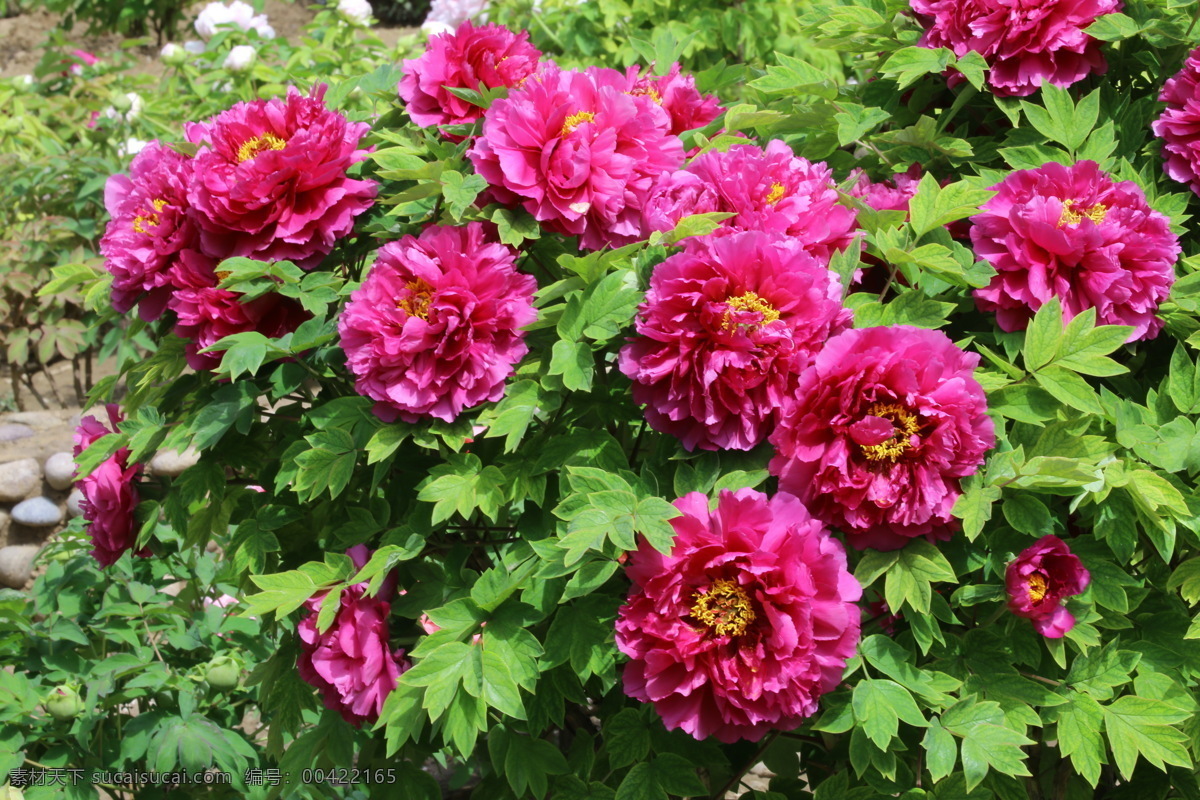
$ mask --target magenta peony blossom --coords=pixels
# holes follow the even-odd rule
[[[656,184],[646,202],[645,231],[671,230],[680,219],[689,214],[713,212],[732,212],[735,216],[725,220],[716,235],[738,230],[754,230],[785,234],[798,238],[810,253],[827,265],[834,251],[845,249],[854,240],[856,211],[841,205],[829,166],[797,157],[786,143],[773,139],[765,150],[754,145],[737,145],[725,152],[711,151],[699,156],[683,170],[664,175]]]
[[[849,190],[849,194],[862,200],[864,204],[877,211],[894,210],[908,212],[911,199],[917,193],[922,171],[920,164],[913,164],[907,172],[893,175],[891,179],[885,179],[878,182],[871,181],[865,172],[858,168],[852,170],[849,177],[854,178],[856,182]]]
[[[430,416],[451,422],[466,408],[501,399],[505,382],[527,350],[521,328],[537,319],[532,303],[536,280],[516,271],[514,254],[508,247],[486,239],[483,223],[473,222],[464,227],[428,226],[419,237],[408,236],[384,246],[362,285],[352,295],[338,324],[349,370],[356,376],[356,390],[375,401],[375,413],[384,420],[414,422]]]
[[[321,691],[326,707],[338,711],[346,721],[356,726],[377,720],[387,697],[395,688],[400,675],[411,666],[401,649],[390,651],[388,637],[389,599],[396,586],[386,582],[374,598],[366,594],[370,582],[362,582],[343,589],[338,612],[330,627],[323,634],[317,630],[317,616],[326,592],[319,593],[304,604],[310,613],[296,626],[302,647],[297,669],[301,678]],[[362,544],[346,551],[360,570],[370,558],[370,551]]]
[[[134,484],[141,469],[141,464],[128,464],[130,449],[122,447],[102,463],[91,473],[78,481],[78,487],[83,496],[80,504],[93,547],[91,554],[102,568],[110,566],[135,545],[137,535],[134,523],[134,512],[140,499]],[[74,435],[73,456],[77,459],[92,443],[108,434],[111,430],[93,415],[82,419]],[[117,404],[107,404],[106,410],[113,432],[123,419]],[[143,548],[134,554],[141,557],[150,556],[149,549]]]
[[[1164,170],[1173,180],[1189,185],[1194,193],[1200,194],[1200,47],[1188,55],[1181,70],[1166,82],[1158,99],[1168,104],[1160,117],[1150,124],[1154,134],[1163,140],[1162,153],[1165,160]]]
[[[200,229],[203,252],[218,259],[241,255],[265,261],[288,259],[305,269],[314,268],[332,249],[338,239],[350,234],[355,218],[372,206],[377,187],[373,181],[347,178],[347,168],[367,157],[367,151],[357,147],[369,127],[366,123],[351,123],[340,113],[327,109],[322,99],[327,87],[322,83],[306,98],[293,88],[287,98],[240,103],[204,123],[185,125],[188,141],[200,145],[188,196]]]
[[[1067,597],[1083,593],[1090,581],[1090,574],[1078,557],[1071,552],[1067,544],[1056,536],[1046,535],[1020,553],[1018,557],[1008,564],[1006,571],[1006,586],[1009,596],[1008,607],[1015,615],[1031,620],[1035,629],[1047,638],[1061,638],[1075,625],[1076,619],[1061,603]]]
[[[778,421],[780,409],[796,389],[801,372],[831,335],[849,326],[852,315],[841,303],[842,288],[835,275],[806,251],[798,240],[774,234],[739,232],[726,237],[690,239],[683,250],[656,266],[636,323],[637,338],[631,339],[618,356],[621,371],[633,381],[633,399],[645,407],[646,419],[652,428],[678,437],[686,449],[750,449],[765,440]]]
[[[980,53],[989,65],[987,81],[997,96],[1027,96],[1044,83],[1060,87],[1070,86],[1090,74],[1102,74],[1108,69],[1098,40],[1083,31],[1098,17],[1121,10],[1122,0],[1042,0],[1038,2],[1013,2],[1009,0],[910,0],[911,7],[927,30],[919,43],[930,48],[947,47],[960,58],[972,50]],[[959,73],[953,82],[965,80]]]
[[[751,489],[721,492],[715,512],[704,494],[695,491],[674,502],[683,515],[670,521],[677,534],[670,555],[662,555],[643,540],[626,568],[633,585],[616,623],[616,646],[631,659],[622,673],[626,695],[653,704],[668,729],[681,728],[699,740],[712,736],[728,744],[741,738],[756,741],[772,729],[792,729],[816,711],[818,698],[837,686],[860,638],[859,584],[848,571],[845,550],[795,497],[781,493],[772,498]]]
[[[468,19],[455,32],[432,37],[425,52],[420,58],[403,61],[404,76],[398,86],[399,95],[406,102],[406,110],[415,123],[423,127],[473,123],[483,117],[483,109],[460,98],[448,91],[448,87],[478,90],[481,83],[487,88],[516,87],[538,70],[541,52],[528,43],[528,32],[515,33],[496,23],[477,27]],[[446,136],[460,142],[463,137]]]
[[[631,94],[647,96],[667,112],[671,120],[669,132],[677,136],[683,132],[704,127],[721,115],[725,110],[715,95],[703,95],[696,89],[694,76],[680,73],[680,65],[675,62],[667,74],[662,76],[645,75],[638,77],[639,69],[636,65],[630,68],[628,73],[633,86],[628,90]]]
[[[1067,320],[1089,308],[1096,308],[1098,324],[1133,325],[1130,341],[1155,337],[1164,323],[1154,315],[1175,280],[1173,266],[1181,251],[1177,237],[1170,231],[1168,217],[1151,209],[1141,189],[1131,181],[1116,182],[1093,161],[1082,161],[1069,168],[1054,162],[1035,169],[1015,171],[993,189],[999,191],[972,220],[971,239],[976,253],[999,271],[988,286],[974,292],[979,310],[996,312],[997,322],[1004,331],[1023,330],[1038,308],[1055,296],[1060,298]]]
[[[653,182],[662,173],[677,168],[684,158],[680,139],[670,134],[671,119],[668,113],[648,95],[633,93],[629,76],[612,69],[590,68],[583,72],[562,70],[550,63],[507,96],[494,102],[484,116],[483,133],[469,153],[477,172],[491,184],[491,191],[501,203],[520,204],[551,231],[580,237],[580,246],[589,249],[632,243],[642,237],[641,208]]]
[[[105,204],[111,219],[99,246],[107,269],[113,275],[112,304],[117,311],[128,312],[137,302],[140,315],[147,320],[157,319],[163,312],[171,291],[171,271],[184,250],[195,251],[198,247],[197,231],[188,216],[187,192],[192,170],[191,159],[153,140],[135,156],[131,165],[131,176],[117,174],[110,177],[105,188]]]
[[[957,524],[950,511],[960,492],[959,479],[975,473],[995,440],[992,420],[987,416],[984,391],[972,375],[980,356],[962,351],[942,332],[905,326],[854,329],[832,337],[803,376],[770,441],[778,448],[769,470],[780,478],[780,489],[797,495],[817,518],[843,531],[854,548],[899,549],[912,538],[947,539]]]

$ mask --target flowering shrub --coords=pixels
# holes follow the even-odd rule
[[[155,133],[126,178],[114,177],[103,263],[59,270],[59,286],[79,285],[97,311],[111,303],[146,349],[93,391],[95,401],[123,392],[113,436],[87,425],[79,472],[97,501],[68,535],[68,547],[143,553],[85,573],[98,583],[169,569],[213,541],[222,585],[265,645],[249,651],[244,687],[270,731],[264,745],[223,726],[187,767],[346,768],[354,789],[281,780],[279,796],[620,798],[724,797],[761,761],[773,775],[753,799],[1188,797],[1198,793],[1196,603],[1200,603],[1199,288],[1180,126],[1161,126],[1160,83],[1187,64],[1192,22],[1181,7],[1060,2],[1015,12],[1008,5],[813,1],[796,21],[825,51],[801,60],[784,27],[738,54],[764,69],[688,64],[718,36],[693,49],[669,26],[605,52],[642,56],[603,66],[580,46],[561,59],[552,34],[505,32],[478,20],[375,72],[274,76],[269,42],[228,94]],[[32,726],[63,738],[80,690],[37,672],[46,636],[10,640],[12,694],[38,685],[47,714],[12,725],[32,761],[63,758]],[[194,723],[194,697],[176,682],[156,691],[147,736]],[[216,631],[200,629],[194,668],[238,692]],[[200,461],[174,478],[137,472],[153,452],[193,447]],[[548,9],[569,42],[611,8]],[[231,30],[199,56],[212,64],[253,35]],[[357,30],[328,8],[329,41]],[[118,680],[83,692],[114,701]],[[403,791],[370,777],[392,769]]]

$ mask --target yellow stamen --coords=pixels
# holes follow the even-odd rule
[[[694,603],[691,609],[691,616],[709,627],[719,636],[738,636],[743,634],[756,617],[750,599],[745,590],[730,580],[718,580],[708,587],[707,593],[696,592],[693,597]]]
[[[284,149],[287,143],[281,138],[271,133],[265,133],[260,136],[253,137],[242,144],[239,148],[237,154],[237,159],[239,163],[247,161],[268,150],[278,151]]]
[[[1085,217],[1091,220],[1098,225],[1105,219],[1108,208],[1103,204],[1098,203],[1086,209],[1077,209],[1078,201],[1068,201],[1063,204],[1062,212],[1058,224],[1060,228],[1068,224],[1072,225],[1080,223]]]
[[[595,115],[593,112],[581,111],[568,116],[564,122],[561,131],[561,136],[566,136],[580,125],[594,120]]]
[[[732,317],[735,312],[757,312],[763,317],[757,325],[761,326],[780,319],[780,313],[770,303],[753,292],[747,292],[741,295],[729,298],[725,301],[727,307],[722,323],[723,329],[732,331],[739,325],[754,324],[756,323],[735,322]]]
[[[132,226],[133,230],[138,233],[147,233],[147,227],[157,227],[160,223],[160,219],[159,214],[167,204],[166,199],[152,199],[152,204],[154,211],[136,216],[133,221]]]
[[[232,273],[231,271],[217,271],[216,276],[219,282],[225,281]]]
[[[919,433],[920,425],[916,416],[899,404],[876,403],[868,409],[867,415],[888,419],[896,428],[893,437],[877,445],[859,445],[864,455],[871,461],[889,461],[894,463],[905,451],[911,448],[910,438]]]
[[[1031,602],[1035,604],[1040,603],[1044,598],[1048,591],[1048,583],[1046,577],[1040,573],[1035,573],[1030,576],[1028,586],[1028,593]]]
[[[785,188],[782,184],[777,182],[772,184],[771,189],[765,198],[765,202],[769,205],[774,205],[784,196]]]
[[[659,92],[653,86],[646,86],[633,89],[625,93],[634,96],[648,96],[655,104],[662,105],[662,98]]]
[[[397,307],[410,316],[414,316],[424,320],[428,319],[429,308],[432,298],[433,288],[422,279],[415,279],[405,284],[405,288],[410,294],[397,300]]]

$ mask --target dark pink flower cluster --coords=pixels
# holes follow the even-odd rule
[[[979,52],[988,64],[987,81],[995,94],[1001,96],[1027,96],[1045,83],[1060,87],[1070,86],[1090,74],[1101,74],[1108,69],[1098,40],[1083,31],[1100,17],[1123,8],[1122,0],[1044,0],[1034,3],[1005,0],[910,0],[910,4],[927,30],[919,43],[930,48],[947,47],[960,58],[971,51]]]
[[[1025,550],[1006,567],[1006,586],[1009,597],[1008,607],[1015,615],[1031,620],[1035,629],[1047,638],[1062,638],[1076,623],[1074,615],[1062,605],[1064,598],[1082,593],[1090,583],[1090,573],[1065,542],[1053,535],[1046,535]]]
[[[135,545],[134,513],[140,498],[134,484],[141,470],[141,463],[129,463],[130,449],[121,447],[87,476],[79,480],[77,485],[83,496],[80,504],[93,547],[91,554],[102,568],[110,566]],[[73,456],[76,458],[94,442],[115,431],[123,418],[116,404],[109,404],[105,407],[111,429],[94,416],[83,417],[74,434]],[[142,557],[150,556],[150,552],[146,547],[133,554]]]
[[[971,240],[977,255],[998,270],[988,286],[974,291],[979,310],[995,312],[999,326],[1005,331],[1023,330],[1038,309],[1055,296],[1061,300],[1065,318],[1071,319],[1087,308],[1095,308],[1099,324],[1133,325],[1130,341],[1153,338],[1165,323],[1154,315],[1175,281],[1174,265],[1182,250],[1166,216],[1150,208],[1142,191],[1133,181],[1116,182],[1093,161],[1081,161],[1070,167],[1050,162],[1037,169],[1015,171],[993,188],[999,192],[972,219]]]
[[[272,294],[244,304],[238,294],[219,289],[221,260],[235,255],[266,261],[289,259],[304,268],[314,268],[353,227],[354,219],[372,205],[376,189],[374,182],[348,178],[347,169],[368,154],[357,145],[368,128],[324,107],[322,84],[307,97],[292,89],[286,98],[241,103],[205,123],[186,125],[189,142],[199,145],[195,157],[187,157],[155,141],[148,144],[133,160],[130,176],[113,175],[106,186],[105,199],[111,218],[100,245],[106,267],[113,276],[113,306],[126,312],[136,303],[143,318],[153,321],[169,308],[177,317],[176,333],[189,339],[188,361],[197,370],[218,365],[220,356],[197,352],[229,334],[252,330],[274,337],[291,331],[309,316],[296,301]]]
[[[402,649],[390,650],[388,619],[390,612],[390,597],[395,591],[395,580],[389,577],[375,597],[367,595],[368,583],[364,582],[343,589],[338,612],[329,628],[323,633],[317,630],[317,618],[324,591],[304,603],[309,613],[296,625],[302,649],[298,663],[300,677],[321,691],[326,707],[337,712],[348,722],[356,726],[377,721],[387,697],[396,687],[399,676],[411,666]],[[346,552],[359,570],[369,561],[371,553],[364,545],[357,545]]]
[[[638,335],[620,353],[620,368],[633,382],[633,399],[645,406],[646,419],[654,429],[677,436],[686,448],[749,450],[765,440],[777,422],[780,409],[795,392],[800,374],[830,335],[848,327],[852,314],[841,303],[842,288],[836,277],[794,237],[750,231],[688,241],[684,250],[656,266],[636,323]]]
[[[628,70],[632,85],[630,94],[647,96],[666,111],[671,120],[669,132],[677,136],[684,132],[705,127],[725,111],[715,96],[701,94],[696,87],[694,76],[681,73],[679,63],[674,63],[666,75],[656,77],[651,75],[639,76],[640,69],[635,65]]]
[[[406,111],[416,124],[425,127],[473,123],[483,117],[483,109],[449,92],[450,88],[479,90],[480,85],[489,89],[518,86],[538,70],[541,52],[528,43],[528,32],[515,33],[497,24],[477,26],[467,19],[456,31],[431,37],[425,54],[403,62],[404,76],[398,86],[398,93],[406,104]],[[442,134],[457,142],[463,137]]]
[[[413,422],[431,416],[451,422],[465,409],[503,396],[505,381],[528,350],[521,328],[537,319],[532,303],[537,281],[516,271],[514,251],[487,238],[482,222],[460,227],[430,226],[417,237],[409,236],[383,246],[362,285],[353,293],[339,321],[340,340],[359,393],[376,400],[375,412],[381,419]]]
[[[644,220],[645,232],[672,230],[681,218],[692,214],[729,211],[735,215],[724,221],[714,236],[738,230],[753,230],[784,234],[798,239],[811,254],[827,264],[835,251],[845,249],[854,240],[856,211],[840,204],[830,168],[823,163],[812,163],[795,155],[787,143],[773,139],[765,149],[752,145],[734,146],[726,152],[713,151],[700,155],[684,169],[663,175],[656,183],[645,204]]]
[[[1162,139],[1162,153],[1165,160],[1164,169],[1171,178],[1190,187],[1194,193],[1200,194],[1200,47],[1188,54],[1181,70],[1166,82],[1158,99],[1167,105],[1160,117],[1151,124],[1154,134]]]
[[[695,491],[674,502],[683,515],[672,520],[676,535],[670,555],[661,554],[643,540],[626,566],[633,585],[616,623],[616,646],[631,659],[622,673],[626,694],[653,705],[669,729],[682,729],[699,740],[711,736],[728,743],[743,738],[756,741],[772,729],[792,729],[816,711],[818,697],[836,688],[860,638],[860,586],[847,569],[845,550],[796,498],[781,493],[770,499],[751,488],[735,492],[723,491],[713,512],[706,496]]]
[[[948,538],[956,524],[950,511],[961,491],[959,480],[976,472],[995,440],[983,389],[972,375],[980,357],[958,349],[943,332],[903,326],[849,330],[832,338],[801,377],[791,403],[770,439],[778,451],[770,463],[771,472],[779,477],[780,490],[797,495],[817,518],[846,532],[849,543],[856,548],[897,549],[918,535],[934,540]]]

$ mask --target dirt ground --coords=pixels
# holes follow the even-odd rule
[[[59,16],[40,8],[18,16],[0,20],[0,78],[31,73],[41,59],[43,45],[49,32],[57,23]],[[263,9],[277,35],[294,42],[303,28],[314,16],[319,7],[299,2],[286,2],[282,0],[266,0]],[[118,50],[123,39],[118,35],[86,36],[86,25],[78,24],[67,35],[78,46],[103,58],[104,54]],[[159,47],[153,44],[135,49],[142,61],[140,71],[154,74],[162,71],[161,63],[158,59]],[[413,32],[414,28],[376,28],[374,32],[389,46],[394,45],[399,38]],[[190,7],[187,17],[189,26],[179,34],[179,40],[198,38],[190,25],[206,3],[197,2]]]

